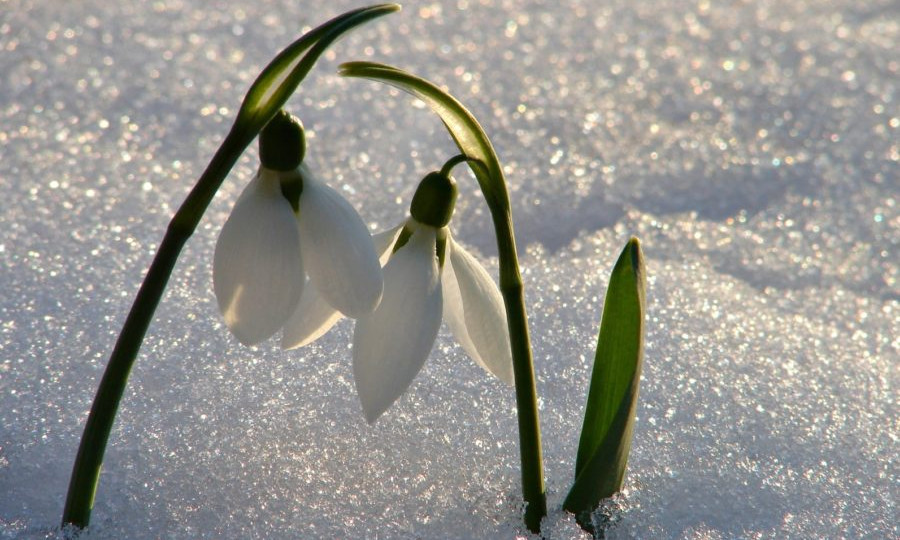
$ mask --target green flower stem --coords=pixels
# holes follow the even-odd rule
[[[519,267],[511,212],[504,179],[501,175],[502,192],[493,194],[501,196],[486,197],[497,238],[499,266],[499,285],[506,309],[513,364],[520,444],[520,452],[526,525],[532,532],[539,532],[541,519],[546,515],[546,499],[542,461],[541,439],[537,401],[536,385],[524,297],[524,288]],[[484,168],[480,161],[468,160],[477,177]]]
[[[206,207],[240,155],[252,139],[233,129],[184,203],[171,221],[163,240],[143,282],[117,341],[101,381],[86,424],[74,465],[63,516],[63,525],[70,524],[82,528],[88,526],[105,450],[119,403],[124,392],[128,377],[148,327],[182,248],[195,229]]]
[[[539,532],[541,519],[547,514],[542,460],[541,439],[537,401],[536,386],[524,298],[524,290],[517,262],[516,250],[511,227],[513,222],[509,221],[510,229],[497,231],[501,273],[500,288],[506,306],[515,380],[523,486],[523,497],[527,504],[525,511],[526,526],[532,531]]]
[[[398,10],[401,6],[394,4],[382,4],[347,12],[310,31],[283,50],[261,73],[246,95],[234,125],[201,177],[173,218],[134,302],[108,362],[89,415],[73,468],[61,524],[83,528],[88,526],[106,447],[118,407],[139,349],[181,250],[196,228],[207,207],[240,155],[288,99],[327,47],[345,32],[369,20]]]
[[[502,196],[488,201],[498,245],[499,274],[500,287],[507,313],[507,322],[512,352],[520,441],[520,448],[523,484],[523,498],[528,504],[525,515],[526,523],[531,531],[539,531],[540,521],[546,514],[546,501],[543,475],[541,441],[535,380],[524,296],[524,288],[519,268],[511,212],[504,181],[501,176],[504,188]],[[464,161],[468,162],[474,172],[483,167],[481,161],[472,159],[463,153],[448,160],[442,168],[441,173],[447,175],[454,166]]]
[[[341,65],[341,75],[366,78],[393,85],[410,93],[422,100],[439,116],[476,176],[492,217],[498,244],[500,287],[507,313],[507,321],[511,344],[516,392],[522,469],[523,497],[526,503],[525,522],[530,531],[539,532],[541,519],[547,514],[536,387],[521,275],[519,270],[509,198],[501,166],[491,143],[478,122],[461,103],[432,83],[391,66],[367,62],[353,62]],[[447,170],[463,159],[452,158],[442,170]]]
[[[441,168],[440,174],[444,176],[449,176],[453,168],[457,165],[464,162],[469,161],[470,158],[464,154],[459,154],[449,159]]]

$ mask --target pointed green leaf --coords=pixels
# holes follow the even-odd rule
[[[258,133],[285,103],[324,51],[339,37],[347,31],[374,18],[399,10],[399,4],[382,4],[354,10],[341,15],[323,24],[307,33],[286,48],[268,64],[250,88],[241,107],[236,124],[244,129]],[[309,54],[302,55],[309,48]]]
[[[609,497],[622,488],[631,441],[641,372],[643,341],[643,325],[645,310],[645,278],[640,246],[637,238],[632,238],[622,252],[612,272],[606,296],[582,431],[576,462],[575,481],[564,503],[564,509],[581,516],[594,510],[602,499]]]

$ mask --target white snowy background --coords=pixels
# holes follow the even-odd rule
[[[611,538],[898,538],[898,366],[900,359],[900,136],[900,7],[895,0],[659,0],[458,0],[406,4],[403,11],[368,24],[331,48],[289,104],[310,130],[309,159],[323,178],[346,195],[376,232],[401,221],[417,181],[456,152],[438,119],[406,95],[378,84],[336,76],[338,63],[358,59],[388,62],[443,84],[479,117],[506,167],[526,288],[538,383],[550,514],[544,524],[546,538],[586,537],[560,506],[571,480],[602,298],[613,261],[631,234],[641,238],[649,277],[646,351],[639,409],[625,491],[615,504]],[[245,90],[266,61],[303,31],[360,4],[356,2],[159,0],[143,2],[0,0],[0,538],[54,538],[78,441],[106,359],[168,221],[227,132]],[[132,374],[107,453],[89,538],[511,538],[529,535],[522,527],[514,392],[475,367],[445,331],[409,392],[372,427],[364,423],[350,370],[350,320],[303,350],[281,352],[276,340],[245,349],[224,329],[211,288],[211,259],[218,230],[257,164],[255,146],[237,164],[184,251]],[[473,179],[458,168],[461,193],[453,229],[496,272],[494,235]]]

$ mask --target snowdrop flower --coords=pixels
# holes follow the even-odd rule
[[[348,201],[315,177],[303,163],[304,148],[302,127],[298,120],[281,111],[260,134],[261,169],[238,199],[219,236],[215,251],[213,269],[214,288],[219,307],[229,328],[241,343],[248,345],[259,343],[284,328],[286,333],[295,332],[291,322],[302,318],[299,312],[311,299],[347,316],[357,318],[374,310],[382,297],[383,283],[382,272],[368,229]]]
[[[353,345],[353,374],[367,422],[373,423],[409,386],[422,367],[434,344],[442,319],[446,321],[450,329],[469,356],[485,369],[508,384],[513,384],[513,370],[505,307],[499,289],[482,265],[469,253],[453,240],[448,227],[456,197],[455,181],[447,175],[437,172],[426,175],[418,188],[411,204],[411,217],[402,225],[378,240],[393,250],[384,269],[384,294],[377,310],[356,320]]]

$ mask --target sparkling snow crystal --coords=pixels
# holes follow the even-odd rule
[[[364,26],[329,50],[288,106],[306,124],[317,170],[354,205],[373,232],[396,224],[420,178],[456,152],[438,119],[408,96],[379,84],[336,77],[337,63],[356,59],[388,62],[447,86],[482,122],[506,168],[528,301],[540,401],[550,515],[543,524],[548,539],[586,538],[561,505],[571,480],[603,295],[614,259],[631,234],[641,238],[649,278],[647,340],[639,408],[625,491],[607,506],[611,538],[898,538],[898,383],[900,364],[900,109],[898,103],[900,17],[894,0],[778,1],[460,0],[407,4],[404,10]],[[0,9],[0,512],[0,538],[55,538],[78,440],[111,347],[170,217],[221,142],[252,79],[273,54],[303,32],[359,2],[263,2],[176,0],[137,2],[11,0]],[[274,338],[253,348],[241,346],[224,328],[212,290],[212,255],[218,231],[258,164],[255,147],[236,166],[185,249],[135,365],[110,441],[88,538],[528,538],[522,519],[514,391],[482,373],[444,329],[412,388],[372,427],[365,423],[354,388],[351,365],[352,322],[345,320],[311,346],[283,353]],[[496,273],[496,247],[488,215],[473,178],[460,167],[455,236]]]

